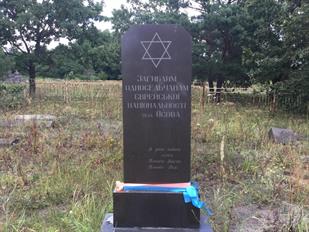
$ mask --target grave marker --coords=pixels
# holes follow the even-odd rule
[[[124,181],[139,183],[165,183],[190,181],[190,133],[191,111],[191,69],[192,63],[191,46],[191,36],[181,27],[173,25],[149,25],[132,27],[122,38],[122,62],[123,84],[123,111],[124,133]]]
[[[200,228],[200,212],[201,203],[198,198],[198,190],[190,183],[190,179],[191,101],[192,44],[191,37],[182,27],[175,25],[143,25],[131,27],[124,35],[122,39],[122,47],[123,105],[124,153],[124,183],[122,187],[117,186],[113,194],[113,219],[110,214],[106,216],[102,225],[102,231],[144,231],[145,226],[147,231],[159,231],[163,230],[176,231],[212,231],[208,224],[203,223]]]

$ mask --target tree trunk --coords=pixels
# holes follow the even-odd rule
[[[214,86],[213,79],[212,78],[208,78],[209,92],[212,93],[214,92]]]
[[[217,79],[216,94],[216,102],[218,102],[218,104],[221,100],[221,92],[224,80],[223,82],[223,78],[219,78]]]
[[[29,75],[29,94],[31,98],[35,96],[36,89],[36,85],[35,81],[36,73],[35,64],[32,62],[30,62],[28,71]]]
[[[206,94],[205,91],[205,82],[204,80],[202,86],[202,90],[201,103],[202,109],[204,109],[205,103]]]

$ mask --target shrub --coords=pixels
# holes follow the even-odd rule
[[[8,84],[0,83],[0,109],[13,108],[15,108],[21,105],[24,101],[24,91],[26,87],[25,85],[17,84]]]
[[[104,72],[101,72],[97,74],[98,81],[99,80],[107,80],[108,78],[108,74]]]
[[[309,82],[306,77],[301,77],[299,78],[295,78],[280,82],[276,83],[273,87],[273,91],[277,98],[277,103],[280,109],[291,111],[302,113],[304,113],[308,112],[309,102],[309,91],[308,93],[309,86]]]
[[[86,75],[88,74],[83,74],[71,72],[69,74],[65,76],[65,79],[72,80],[82,80],[89,81],[104,80],[108,80],[108,74],[104,73],[106,72],[101,72],[96,74]]]

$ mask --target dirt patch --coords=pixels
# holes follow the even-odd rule
[[[252,204],[245,206],[241,206],[237,207],[232,210],[232,222],[230,226],[229,232],[267,232],[290,231],[294,231],[304,218],[304,213],[302,208],[298,206],[286,203],[282,203],[282,205],[277,207],[261,206],[256,205]]]

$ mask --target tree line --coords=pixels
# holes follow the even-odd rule
[[[150,0],[146,1],[138,0],[127,0],[127,4],[118,9],[113,11],[112,17],[102,16],[103,3],[91,0],[0,0],[0,76],[10,70],[16,70],[29,76],[30,94],[35,94],[35,76],[57,78],[102,79],[121,79],[120,64],[120,36],[133,24],[178,24],[184,27],[191,33],[193,41],[193,69],[194,79],[208,81],[211,91],[216,81],[218,92],[225,83],[241,86],[248,86],[252,84],[259,83],[269,86],[275,89],[305,94],[309,87],[309,3],[303,0]],[[112,31],[100,31],[94,26],[95,22],[104,20],[112,23]],[[60,44],[52,50],[46,48],[53,41],[64,37],[69,40],[68,46]],[[189,16],[188,12],[195,12],[194,16]],[[309,95],[304,99],[308,101]]]

